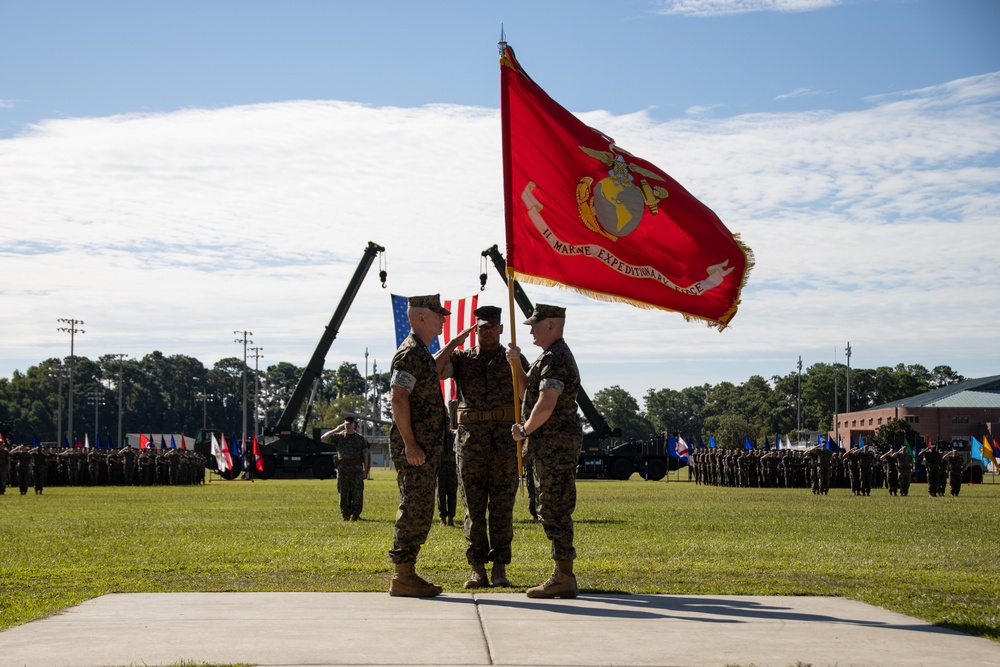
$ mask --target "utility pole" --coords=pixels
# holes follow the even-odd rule
[[[376,419],[381,419],[379,398],[379,392],[377,378],[377,360],[373,360],[372,375],[372,401],[371,409],[369,414]],[[373,435],[375,428],[375,422],[371,421],[369,423],[369,433]]]
[[[63,379],[66,374],[66,370],[62,365],[62,361],[57,361],[57,366],[55,370],[49,370],[47,376],[57,378],[58,382],[57,413],[56,429],[55,432],[56,445],[58,448],[61,444],[58,439],[61,432],[62,422],[62,387]]]
[[[851,413],[850,402],[850,361],[852,350],[850,343],[848,342],[846,349],[847,367],[846,374],[846,412]]]
[[[109,355],[110,358],[116,358],[119,360],[117,389],[118,399],[118,427],[116,449],[123,447],[122,433],[123,415],[123,375],[124,359],[130,355],[118,352],[118,354]]]
[[[834,357],[833,370],[835,381],[834,397],[835,401],[834,415],[835,439],[838,446],[840,441],[839,436],[839,416],[838,418],[839,408],[838,402],[839,396],[839,374],[838,363],[836,357],[836,348],[834,351]]]
[[[86,330],[77,329],[77,325],[84,325],[83,320],[60,318],[56,321],[66,323],[68,327],[57,327],[58,331],[69,333],[71,337],[71,350],[69,370],[68,409],[67,439],[72,447],[75,444],[73,438],[73,376],[75,352],[74,348],[75,344],[75,335],[78,333],[83,334]]]
[[[263,358],[262,347],[254,347],[249,348],[253,353],[252,357],[255,359],[255,372],[254,377],[255,381],[254,396],[254,418],[253,437],[251,440],[251,447],[257,436],[259,429],[259,387],[260,383],[259,376],[259,359]],[[246,479],[253,480],[256,464],[256,458],[254,452],[245,450],[244,451],[245,460],[250,463],[245,466],[244,473]]]
[[[234,334],[241,335],[241,338],[235,339],[235,342],[243,345],[244,354],[243,357],[242,390],[242,450],[244,461],[244,469],[245,471],[246,453],[247,412],[247,356],[248,346],[254,342],[248,338],[254,333],[243,329],[243,331],[233,331]]]
[[[368,385],[369,381],[368,370],[368,364],[369,352],[366,346],[365,355],[365,372],[364,381],[365,379],[364,396],[366,405],[365,408],[365,416],[368,416]],[[362,434],[365,434],[365,426],[363,422],[362,429]],[[361,420],[364,422],[366,420]]]
[[[802,361],[799,355],[797,365],[797,438],[796,447],[801,441],[801,379]]]
[[[252,347],[248,349],[254,353],[250,355],[255,361],[255,367],[254,408],[254,425],[253,432],[254,436],[259,435],[259,390],[260,386],[259,369],[259,359],[264,358],[262,353],[263,347]]]

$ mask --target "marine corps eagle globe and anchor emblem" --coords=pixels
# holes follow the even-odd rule
[[[611,142],[607,151],[593,149],[583,146],[577,146],[581,151],[609,166],[608,176],[596,182],[590,177],[585,177],[578,183],[576,196],[580,220],[591,230],[615,242],[621,237],[626,236],[637,228],[643,216],[643,209],[648,208],[652,215],[657,215],[659,202],[668,197],[667,189],[659,185],[651,186],[647,179],[664,182],[661,176],[643,167],[626,161],[631,155]],[[641,177],[637,185],[633,173]]]

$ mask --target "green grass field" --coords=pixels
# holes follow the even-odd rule
[[[923,485],[915,485],[909,498],[891,497],[883,489],[861,499],[840,488],[821,498],[804,489],[730,489],[698,486],[685,482],[645,482],[636,477],[626,482],[586,480],[578,483],[576,572],[584,592],[763,595],[832,595],[856,599],[1000,642],[1000,483],[963,487],[960,497],[929,498]],[[41,496],[10,493],[0,497],[0,629],[24,623],[100,595],[113,592],[239,591],[386,591],[391,569],[386,553],[390,546],[397,495],[394,473],[378,470],[366,485],[365,513],[360,523],[341,522],[335,481],[297,480],[214,482],[200,487],[50,488]],[[434,525],[417,570],[452,593],[460,590],[468,573],[462,529]],[[549,574],[548,543],[539,524],[531,523],[524,495],[515,509],[514,561],[507,571],[519,591],[538,583]]]

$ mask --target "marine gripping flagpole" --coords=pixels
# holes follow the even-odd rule
[[[522,420],[519,379],[519,370],[520,358],[510,360],[513,384],[513,395],[515,422],[520,424]],[[509,274],[507,278],[508,294],[508,308],[510,315],[510,330],[511,344],[516,347],[516,326],[514,312],[514,280]],[[522,479],[524,475],[522,452],[522,443],[515,440],[517,461],[518,478]]]
[[[501,75],[501,112],[505,224],[507,255],[506,280],[508,288],[508,308],[510,319],[510,329],[511,345],[516,346],[516,328],[514,304],[513,272],[510,268],[510,258],[513,251],[512,240],[512,203],[510,127],[509,110],[509,94],[506,78]],[[521,359],[510,359],[513,384],[513,396],[515,423],[522,423],[518,365]],[[502,28],[498,48],[500,56],[500,67],[511,67],[512,63],[507,56],[508,45]],[[515,441],[516,447],[518,478],[523,480],[524,472],[521,441]]]

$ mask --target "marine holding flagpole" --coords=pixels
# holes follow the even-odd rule
[[[576,503],[576,469],[582,444],[582,429],[577,416],[576,398],[580,385],[580,374],[574,357],[563,337],[566,315],[565,308],[537,303],[532,314],[524,323],[531,326],[530,333],[534,344],[543,351],[526,372],[517,363],[511,364],[518,372],[517,385],[523,388],[521,411],[524,421],[511,425],[511,436],[523,446],[523,456],[532,466],[537,497],[537,511],[545,533],[551,544],[551,557],[554,562],[554,572],[544,583],[527,590],[527,596],[533,598],[574,598],[579,593],[573,567],[575,558],[573,513]],[[508,361],[520,360],[521,351],[513,341],[507,348]]]

